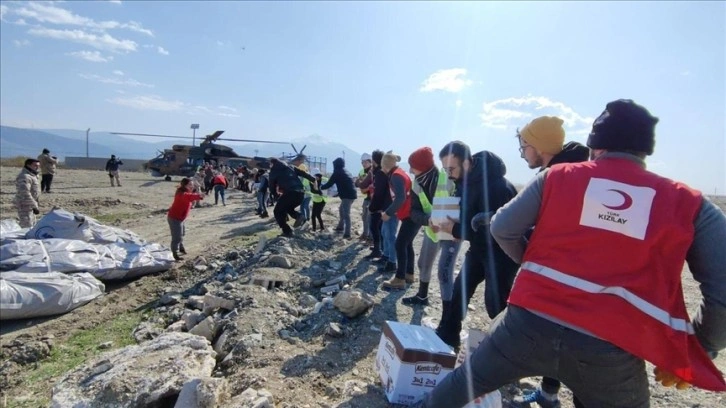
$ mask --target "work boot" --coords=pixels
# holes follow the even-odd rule
[[[411,284],[413,284],[415,281],[415,277],[413,273],[406,273],[405,275],[405,279],[406,283]]]
[[[364,259],[368,259],[379,258],[383,256],[381,252],[379,251],[374,251],[364,257]]]
[[[546,397],[540,388],[535,391],[521,396],[514,397],[512,401],[514,407],[521,408],[529,408],[531,403],[537,403],[539,407],[544,408],[560,408],[561,405],[555,394],[554,400],[547,396]]]
[[[187,253],[183,245],[180,245],[179,249],[179,253],[183,254],[184,255],[188,254]]]
[[[173,251],[172,254],[173,252],[173,257],[175,261],[179,261],[183,260],[183,257],[179,256],[179,254],[177,252]]]
[[[401,290],[406,288],[406,283],[405,279],[400,279],[394,276],[394,277],[388,280],[383,282],[382,287],[390,289]]]

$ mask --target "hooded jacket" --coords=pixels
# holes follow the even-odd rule
[[[272,164],[268,179],[270,192],[272,193],[276,192],[278,186],[282,190],[283,194],[287,192],[297,192],[304,193],[304,185],[299,177],[303,177],[315,183],[315,178],[311,175],[295,167],[293,167],[279,160],[272,161]]]
[[[515,187],[504,177],[506,173],[506,166],[500,157],[488,151],[482,151],[473,155],[471,168],[459,180],[455,180],[455,189],[454,196],[461,197],[460,222],[454,224],[452,234],[455,238],[469,241],[472,246],[477,246],[486,248],[490,245],[496,246],[496,250],[502,251],[491,237],[488,228],[480,228],[476,233],[471,227],[471,219],[479,212],[494,212],[516,196],[517,192]]]
[[[357,199],[357,194],[352,175],[345,169],[345,162],[343,158],[338,158],[333,161],[334,170],[328,181],[324,185],[320,186],[320,190],[325,190],[335,185],[338,191],[339,198],[344,199]]]
[[[563,147],[562,151],[553,157],[547,165],[539,170],[541,171],[556,164],[567,163],[573,163],[586,161],[589,159],[590,149],[587,147],[577,142],[568,142]]]
[[[369,205],[369,212],[374,213],[383,211],[390,206],[392,199],[390,193],[388,176],[384,173],[380,167],[376,167],[373,171],[373,190],[371,196],[371,201]]]

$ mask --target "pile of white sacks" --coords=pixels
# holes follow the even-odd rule
[[[106,289],[102,281],[128,279],[169,269],[174,259],[168,248],[156,243],[148,243],[133,232],[101,224],[93,218],[61,209],[53,209],[30,229],[20,227],[15,220],[0,220],[0,320],[20,319],[66,313],[102,295]]]

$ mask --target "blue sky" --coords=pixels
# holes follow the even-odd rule
[[[516,183],[526,183],[534,174],[519,157],[514,130],[541,114],[555,114],[566,120],[567,140],[585,141],[588,129],[609,100],[631,97],[661,119],[657,129],[656,153],[648,159],[650,169],[708,192],[726,194],[726,2],[536,2],[443,2],[287,2],[1,2],[0,121],[9,126],[191,135],[190,123],[200,123],[199,135],[223,128],[229,137],[290,141],[316,133],[360,152],[390,148],[405,157],[414,149],[428,144],[437,152],[448,141],[460,138],[476,150],[488,149],[500,155],[507,165],[509,178]]]

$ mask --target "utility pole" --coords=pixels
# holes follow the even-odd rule
[[[195,145],[195,135],[196,129],[200,128],[199,127],[199,124],[191,124],[191,128],[193,131],[193,145]]]
[[[86,132],[86,158],[90,157],[89,156],[89,135],[91,128],[88,128]]]

